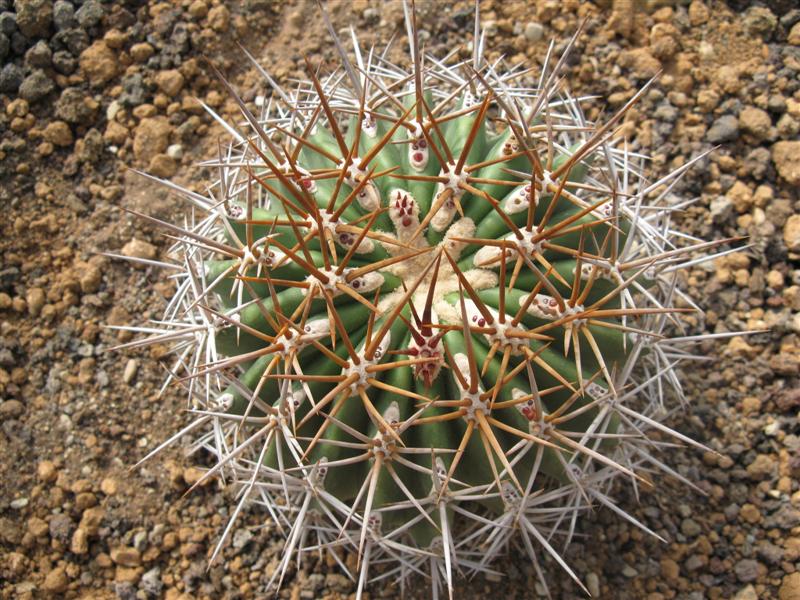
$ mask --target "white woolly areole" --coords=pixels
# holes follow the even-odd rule
[[[359,168],[361,158],[357,156],[352,156],[351,162],[346,171],[346,179],[355,182],[359,181],[367,177],[369,174],[367,170]],[[347,161],[344,159],[337,165],[337,169],[341,170],[344,169]]]
[[[502,153],[507,156],[514,153],[519,151],[520,147],[519,143],[515,135],[509,133],[509,136],[505,142],[502,149]]]
[[[521,186],[515,189],[514,192],[505,199],[502,204],[503,211],[509,215],[519,213],[527,210],[529,206],[531,198],[531,191],[530,184],[526,186]]]
[[[395,439],[389,431],[378,431],[373,438],[375,445],[371,448],[372,455],[380,454],[384,458],[391,459],[394,453],[397,444]],[[399,406],[396,401],[392,401],[381,416],[390,427],[400,422],[400,416]]]
[[[321,229],[329,233],[331,239],[333,239],[342,246],[348,249],[352,247],[358,236],[358,234],[346,230],[347,223],[340,218],[334,220],[334,213],[322,208],[319,212],[321,224]],[[359,254],[373,252],[375,245],[371,239],[364,237],[359,244],[355,252]],[[310,235],[318,232],[317,222],[312,219],[311,225],[308,230]]]
[[[363,209],[369,212],[376,210],[380,207],[381,202],[380,195],[376,186],[372,182],[368,182],[359,192],[356,197],[359,205]],[[351,186],[356,187],[357,182],[353,182]]]
[[[507,511],[512,512],[518,511],[522,501],[522,499],[516,487],[511,482],[503,481],[501,483],[500,494]]]
[[[324,456],[319,459],[318,463],[313,466],[308,476],[308,481],[312,488],[322,488],[329,470],[327,457]]]
[[[383,276],[377,272],[366,273],[348,282],[345,277],[355,269],[345,269],[341,275],[337,274],[333,267],[330,269],[321,268],[317,269],[329,279],[325,282],[314,274],[307,276],[305,281],[311,286],[303,291],[305,295],[315,286],[327,291],[334,297],[343,293],[337,286],[337,284],[342,284],[351,288],[360,293],[373,291],[382,286],[385,280]]]
[[[503,201],[502,206],[503,210],[508,214],[514,214],[527,211],[530,204],[532,191],[530,183],[516,189],[513,194],[509,196]],[[553,194],[557,192],[560,186],[558,182],[552,178],[552,172],[545,169],[541,176],[535,176],[536,189],[541,191],[538,193],[548,193]]]
[[[606,388],[596,382],[590,382],[584,385],[585,392],[590,396],[596,399],[602,399],[607,397],[609,392]]]
[[[455,172],[456,164],[450,163],[447,168],[440,171],[440,177],[445,175],[448,179],[448,183],[442,185],[447,188],[452,189],[454,193],[460,192],[464,193],[460,186],[467,182],[467,174],[464,170],[460,173]]]
[[[361,208],[370,212],[378,209],[381,204],[381,199],[379,191],[372,181],[368,181],[361,189],[356,196],[356,200]],[[358,187],[359,183],[370,175],[367,171],[358,167],[361,160],[359,157],[352,157],[352,162],[346,171],[345,183],[354,189]],[[336,166],[339,169],[344,169],[346,162],[345,159]]]
[[[426,168],[429,161],[430,153],[426,139],[424,135],[422,125],[417,121],[413,121],[414,131],[409,131],[408,138],[411,141],[406,145],[408,146],[406,151],[410,166],[417,172],[423,171]]]
[[[215,397],[210,400],[211,408],[218,410],[220,412],[226,412],[230,409],[233,404],[234,400],[234,395],[229,392],[224,392]]]
[[[349,286],[360,293],[367,292],[371,292],[382,286],[385,280],[381,274],[377,272],[368,272],[350,281]],[[354,269],[345,269],[344,275],[346,275]]]
[[[278,170],[282,172],[286,177],[293,181],[300,188],[312,194],[317,192],[318,187],[310,172],[297,163],[292,163],[287,159],[278,166]]]
[[[291,261],[287,254],[276,248],[271,248],[264,251],[260,257],[261,263],[268,268],[271,269]]]
[[[442,493],[442,488],[447,479],[447,468],[442,458],[437,456],[435,460],[435,469],[432,469],[431,476],[432,483],[431,496],[434,497],[439,497]],[[447,496],[447,490],[443,493]]]
[[[307,294],[313,287],[318,287],[329,292],[335,296],[341,293],[335,284],[340,283],[347,285],[344,274],[340,275],[333,268],[329,269],[321,268],[319,271],[327,277],[327,281],[324,281],[312,273],[305,278],[310,287],[303,291]]]
[[[242,255],[238,260],[239,265],[237,271],[241,276],[252,266],[272,268],[281,265],[289,259],[286,254],[276,248],[267,246],[270,240],[274,236],[268,235],[253,241],[251,245],[242,245],[241,249]],[[233,207],[238,209],[239,207],[235,205]]]
[[[275,350],[275,354],[279,355],[284,358],[288,357],[291,354],[300,350],[304,344],[302,339],[295,333],[289,338],[285,332],[275,338],[275,344],[284,346],[282,350]]]
[[[287,396],[287,397],[283,404],[290,404],[290,410],[293,411],[298,409],[307,398],[307,395],[302,386],[300,388],[292,390]]]
[[[469,243],[460,241],[452,239],[456,237],[461,238],[470,238],[474,236],[476,230],[476,226],[473,220],[468,217],[464,217],[455,222],[447,231],[444,239],[439,246],[444,246],[453,259],[457,261]]]
[[[493,272],[483,269],[471,269],[463,273],[465,277],[475,291],[479,291],[483,289],[492,288],[498,286],[498,276]],[[452,304],[443,299],[444,292],[440,301],[434,304],[436,310],[442,320],[446,322],[455,323],[461,323],[461,318],[458,303]],[[444,293],[456,292],[460,292],[457,279],[451,283],[450,288]],[[439,287],[437,283],[437,291]]]
[[[315,340],[320,339],[330,334],[331,324],[327,318],[316,319],[307,321],[303,329],[304,333],[304,337]]]
[[[368,359],[365,355],[365,347],[358,351],[359,363],[355,364],[351,360],[348,367],[342,369],[342,373],[345,377],[349,377],[354,374],[358,375],[358,379],[353,382],[347,389],[351,397],[358,394],[358,387],[366,389],[371,387],[367,379],[374,376],[367,371],[367,367],[378,364],[385,354],[391,342],[391,332],[387,331],[375,350],[372,358]]]
[[[492,344],[496,342],[500,345],[500,348],[511,347],[513,355],[524,354],[524,349],[528,344],[524,338],[508,336],[508,330],[514,330],[521,331],[525,329],[520,325],[513,327],[509,324],[513,315],[506,314],[505,322],[501,323],[499,319],[499,311],[491,307],[487,307],[492,318],[492,322],[486,322],[485,318],[479,309],[476,303],[471,299],[466,299],[464,303],[465,307],[468,324],[473,327],[488,327],[494,328],[495,333],[483,333],[484,337]]]
[[[547,189],[555,193],[560,185],[552,177],[552,172],[547,170],[548,169],[543,169],[543,172],[541,176],[536,176],[536,180],[540,183],[542,190]]]
[[[506,249],[506,256],[511,257],[520,252],[531,258],[537,254],[542,252],[542,242],[533,240],[538,234],[536,230],[528,231],[524,229],[521,231],[523,238],[519,240],[513,232],[506,235],[502,240],[512,242]],[[495,246],[483,246],[474,254],[473,263],[476,267],[491,268],[496,268],[500,266],[498,260],[502,253],[502,248]]]
[[[559,306],[555,298],[546,294],[537,294],[526,310],[527,313],[538,318],[552,321],[560,319],[566,316],[574,316],[583,314],[585,310],[585,306],[577,304],[574,306],[565,305],[563,311]],[[587,319],[578,317],[563,324],[565,328],[583,325]],[[525,302],[526,298],[520,296],[520,306]]]
[[[314,341],[318,340],[328,335],[330,331],[330,322],[326,319],[315,319],[306,323],[302,334],[298,334],[296,331],[290,330],[291,337],[284,333],[276,337],[274,343],[284,345],[284,350],[275,350],[275,354],[287,357],[293,352],[297,352]]]
[[[452,221],[456,213],[457,208],[456,207],[455,199],[459,199],[463,194],[463,192],[459,190],[460,193],[451,195],[438,209],[430,221],[430,225],[436,232],[443,232]],[[435,199],[433,203],[437,203]]]
[[[361,123],[361,128],[364,133],[371,139],[375,138],[377,134],[377,124],[375,120],[369,115],[365,115]]]
[[[399,188],[393,188],[389,194],[389,215],[395,228],[396,233],[399,240],[404,242],[409,239],[419,226],[420,222],[419,217],[419,206],[415,198],[411,193]]]
[[[592,215],[600,219],[610,219],[614,214],[614,208],[613,203],[609,201],[590,212]]]
[[[548,320],[555,320],[561,317],[561,312],[556,299],[547,294],[539,293],[534,298],[527,308],[526,312],[531,315],[538,318]],[[521,307],[526,300],[526,296],[521,296],[519,303]]]
[[[460,399],[469,401],[469,404],[463,408],[466,412],[463,418],[467,420],[475,420],[475,413],[479,410],[485,413],[488,413],[488,406],[479,398],[483,387],[479,384],[475,393],[468,392],[468,388],[464,388],[456,376],[455,380],[460,390]],[[463,353],[456,353],[453,357],[457,367],[468,385],[472,384],[470,375],[469,360],[467,356]]]
[[[439,176],[449,178],[447,183],[438,182],[437,187],[437,191],[432,204],[432,210],[438,205],[442,196],[446,190],[450,190],[450,195],[438,209],[431,219],[430,224],[433,229],[438,232],[443,232],[452,221],[456,213],[457,209],[456,202],[459,201],[464,194],[464,190],[460,187],[461,184],[466,183],[467,173],[462,171],[459,175],[455,173],[455,165],[451,164],[441,170]]]

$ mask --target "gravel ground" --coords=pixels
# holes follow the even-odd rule
[[[128,467],[185,422],[182,399],[171,389],[160,395],[159,348],[124,355],[106,350],[130,336],[104,327],[137,322],[159,315],[172,288],[158,271],[134,268],[96,253],[102,251],[157,258],[167,241],[118,210],[123,207],[174,219],[183,207],[130,169],[135,167],[201,189],[209,174],[190,165],[214,152],[222,131],[203,114],[196,97],[232,117],[237,110],[210,73],[206,60],[216,65],[253,102],[263,86],[234,42],[241,40],[281,82],[301,74],[302,55],[334,57],[315,3],[307,1],[134,0],[115,2],[92,0],[0,0],[0,199],[5,213],[0,225],[0,598],[262,598],[282,544],[263,514],[254,511],[243,518],[221,560],[209,567],[207,560],[231,508],[231,498],[212,483],[183,498],[183,492],[200,476],[203,460],[172,450],[133,473]],[[690,324],[694,332],[766,331],[702,346],[701,352],[716,359],[684,373],[690,405],[671,425],[717,451],[720,455],[677,447],[663,460],[698,486],[696,491],[669,479],[635,497],[628,486],[617,491],[622,507],[669,541],[663,544],[601,509],[583,521],[566,556],[596,598],[800,600],[800,385],[800,11],[791,0],[766,2],[489,1],[480,4],[491,47],[513,62],[540,63],[552,38],[560,48],[585,16],[589,21],[569,65],[574,93],[600,96],[586,105],[589,118],[602,118],[625,103],[643,82],[663,68],[659,82],[626,117],[623,132],[635,148],[653,155],[651,171],[656,176],[717,145],[712,155],[689,171],[678,192],[701,199],[680,218],[683,230],[708,239],[747,235],[748,249],[686,272],[685,286],[708,312]],[[467,43],[471,36],[471,1],[418,2],[427,50],[439,53]],[[336,28],[354,24],[365,42],[387,42],[403,18],[399,3],[354,0],[330,3]],[[497,566],[508,574],[498,582],[479,578],[460,585],[459,598],[529,598],[537,595],[534,573],[521,554],[511,553]],[[355,586],[323,559],[291,573],[281,598],[349,598]],[[581,598],[581,593],[552,561],[546,562],[553,598]],[[371,597],[398,597],[398,588],[371,588]]]

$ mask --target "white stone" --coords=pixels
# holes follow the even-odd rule
[[[130,384],[133,380],[135,376],[138,369],[138,362],[134,359],[129,359],[126,364],[123,374],[123,379],[126,384]]]
[[[540,24],[536,22],[529,22],[526,26],[524,32],[525,37],[528,41],[535,42],[539,41],[543,38],[544,34],[544,27]]]
[[[183,148],[181,144],[171,144],[167,149],[167,155],[176,160],[180,160],[183,156]]]

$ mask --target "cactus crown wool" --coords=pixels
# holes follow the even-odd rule
[[[230,124],[207,108],[231,136],[230,145],[208,164],[218,169],[216,185],[205,196],[162,182],[193,204],[190,223],[180,228],[140,214],[177,238],[169,266],[178,284],[165,316],[149,337],[132,345],[171,342],[175,359],[169,381],[179,381],[187,388],[195,420],[165,444],[189,432],[217,461],[201,480],[218,475],[240,488],[240,499],[215,555],[246,502],[263,505],[287,541],[272,583],[279,587],[291,562],[324,548],[357,584],[358,596],[370,580],[404,580],[415,573],[429,579],[433,596],[452,591],[455,575],[492,571],[493,560],[518,540],[539,573],[542,560],[554,560],[580,584],[559,553],[573,534],[575,519],[592,507],[605,506],[644,529],[608,496],[613,480],[648,486],[653,473],[668,471],[652,454],[663,443],[647,435],[653,431],[690,442],[662,424],[667,399],[682,396],[675,367],[696,337],[668,338],[691,303],[676,286],[678,271],[714,245],[676,234],[670,221],[677,202],[671,188],[692,163],[656,182],[645,180],[642,156],[630,150],[615,128],[640,93],[604,124],[590,123],[561,80],[564,63],[547,57],[537,71],[486,62],[478,22],[470,61],[422,56],[413,11],[406,6],[409,71],[389,62],[384,53],[361,51],[354,36],[352,57],[330,27],[343,67],[325,76],[308,62],[308,81],[288,93],[260,69],[273,92],[257,116],[234,94],[245,120]],[[345,558],[354,552],[357,570]]]

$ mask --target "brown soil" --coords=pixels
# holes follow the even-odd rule
[[[0,598],[267,598],[264,586],[277,564],[282,541],[265,514],[253,509],[243,517],[221,559],[209,566],[207,560],[234,504],[230,494],[211,483],[184,497],[206,459],[171,448],[138,470],[129,469],[141,457],[188,422],[179,388],[159,392],[164,373],[157,360],[163,349],[121,353],[109,350],[131,336],[105,327],[157,319],[172,289],[159,270],[135,268],[97,253],[117,253],[135,238],[163,253],[169,242],[120,208],[133,209],[170,221],[187,208],[157,185],[129,169],[163,169],[166,177],[202,191],[210,174],[191,165],[214,154],[223,131],[191,100],[196,96],[234,119],[238,113],[202,58],[216,65],[251,103],[265,87],[234,42],[241,41],[282,84],[303,75],[303,55],[333,65],[334,52],[314,1],[179,2],[131,1],[101,5],[102,16],[67,28],[82,31],[87,43],[71,50],[44,16],[43,33],[17,34],[5,62],[19,64],[26,77],[39,67],[23,54],[38,41],[73,55],[74,69],[42,66],[54,89],[23,104],[15,93],[0,93],[0,203],[0,450]],[[781,598],[800,598],[800,442],[798,376],[800,369],[800,238],[789,216],[800,211],[797,189],[784,178],[800,153],[777,156],[773,145],[797,139],[800,123],[800,14],[771,12],[759,6],[739,15],[717,0],[671,8],[658,2],[633,2],[639,10],[625,12],[625,2],[487,1],[481,3],[484,25],[493,30],[489,46],[512,62],[540,63],[551,38],[561,46],[584,16],[589,20],[570,68],[573,92],[601,96],[588,105],[588,118],[609,114],[659,67],[665,73],[639,107],[627,114],[625,130],[637,148],[653,155],[654,176],[718,143],[721,148],[689,174],[677,192],[701,200],[683,216],[682,228],[704,238],[750,235],[751,249],[686,273],[686,287],[708,312],[696,331],[769,330],[700,348],[716,361],[685,373],[691,408],[671,424],[721,454],[676,448],[663,459],[705,493],[668,479],[636,498],[628,487],[617,491],[622,507],[670,542],[663,545],[604,509],[586,517],[565,556],[600,598]],[[336,29],[355,26],[363,45],[386,43],[402,22],[401,3],[355,0],[330,3]],[[440,54],[471,39],[471,1],[417,2],[427,51]],[[457,598],[531,598],[540,590],[524,553],[513,550],[497,566],[507,576],[496,582],[482,578],[460,583]],[[323,559],[289,574],[281,598],[348,598],[355,586]],[[553,561],[543,558],[553,598],[582,597]],[[133,142],[150,124],[160,138],[143,150]],[[541,41],[525,38],[529,22],[544,26]],[[373,597],[398,597],[399,588],[371,588]],[[165,81],[178,70],[184,83],[176,90]],[[59,136],[53,122],[67,123],[69,139]],[[110,64],[101,62],[100,44],[115,58]],[[105,68],[112,75],[93,85]],[[0,0],[0,13],[13,3]]]

